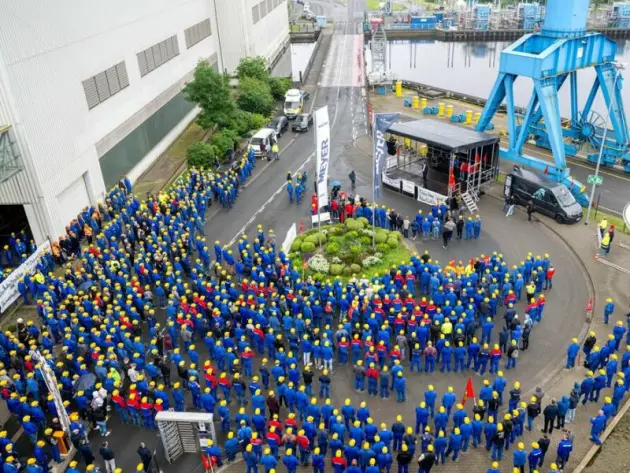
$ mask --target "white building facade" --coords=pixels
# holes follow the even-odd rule
[[[86,206],[97,203],[124,174],[136,180],[174,140],[195,117],[198,110],[182,96],[182,87],[191,79],[197,62],[204,59],[220,70],[232,71],[243,56],[264,55],[271,64],[288,41],[287,0],[265,0],[265,15],[255,23],[251,14],[238,18],[234,12],[251,0],[111,0],[107,2],[92,0],[23,1],[5,0],[0,5],[3,26],[0,30],[0,208],[23,211],[37,244],[65,233],[65,226]],[[236,48],[229,32],[238,28],[248,31]]]

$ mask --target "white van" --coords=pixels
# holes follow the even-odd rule
[[[260,157],[264,155],[263,152],[263,147],[266,152],[270,152],[272,146],[274,142],[277,142],[277,138],[276,133],[273,129],[269,128],[262,128],[254,134],[254,135],[250,140],[249,144],[254,151],[256,157]]]

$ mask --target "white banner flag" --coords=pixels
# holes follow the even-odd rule
[[[316,139],[316,152],[317,162],[316,169],[317,189],[319,208],[321,208],[328,205],[328,194],[327,187],[330,152],[330,137],[328,107],[325,106],[315,111]]]

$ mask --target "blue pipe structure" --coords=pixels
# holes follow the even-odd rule
[[[615,65],[616,43],[601,34],[585,30],[590,0],[547,0],[545,20],[541,32],[527,34],[501,52],[499,73],[477,126],[477,130],[484,131],[504,101],[507,108],[509,146],[500,150],[501,157],[547,172],[549,176],[567,185],[581,204],[588,205],[584,186],[570,177],[565,156],[574,156],[579,150],[582,143],[589,141],[598,151],[606,124],[593,119],[592,104],[600,90],[610,116],[612,132],[607,133],[603,163],[609,165],[620,159],[626,163],[630,172],[629,135],[622,97],[623,78]],[[514,82],[520,77],[532,79],[533,85],[532,94],[524,113],[517,110],[514,101]],[[578,71],[593,67],[597,75],[584,106],[580,111],[578,100]],[[534,136],[538,145],[550,149],[553,155],[554,163],[523,154],[523,148],[530,135]],[[571,112],[570,123],[562,122],[558,97],[558,92],[566,82],[570,87]]]

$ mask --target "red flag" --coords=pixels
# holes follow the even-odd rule
[[[590,298],[587,305],[586,310],[587,312],[591,312],[593,309],[593,300],[594,299]]]
[[[472,377],[469,377],[467,381],[465,390],[464,395],[462,399],[462,403],[464,406],[467,400],[468,399],[475,399],[475,393],[473,384]]]
[[[545,168],[544,173],[546,175],[548,175],[549,171],[549,169],[548,164]]]

